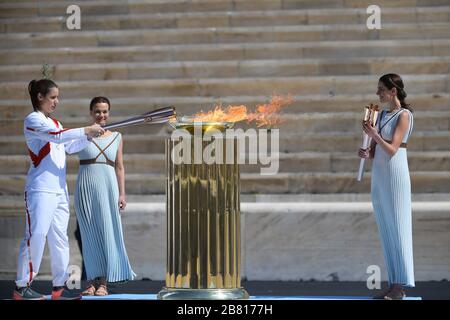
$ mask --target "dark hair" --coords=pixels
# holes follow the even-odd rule
[[[35,111],[39,110],[39,101],[38,96],[39,92],[42,96],[46,96],[52,88],[58,88],[58,87],[54,81],[47,79],[42,79],[38,80],[31,80],[28,86],[28,91],[30,95],[31,101],[33,108]]]
[[[412,112],[414,112],[413,111],[410,105],[406,103],[405,98],[406,100],[407,94],[404,89],[404,84],[402,78],[397,74],[389,73],[391,74],[386,74],[381,77],[380,77],[379,81],[383,83],[388,89],[391,89],[395,87],[397,91],[397,97],[401,103],[401,107],[407,109]]]
[[[93,111],[94,106],[98,103],[104,103],[108,104],[108,110],[110,110],[111,105],[109,99],[105,97],[101,96],[98,96],[93,98],[90,103],[90,111]]]

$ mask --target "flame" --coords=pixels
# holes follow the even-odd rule
[[[291,95],[284,96],[282,95],[273,95],[269,103],[265,104],[257,105],[255,112],[248,112],[246,105],[238,105],[236,106],[230,105],[225,109],[220,106],[216,106],[213,110],[206,112],[201,112],[194,115],[194,121],[201,122],[238,122],[246,120],[249,122],[256,122],[257,127],[265,126],[269,126],[269,127],[282,122],[279,112],[282,108],[292,103],[293,99]]]
[[[248,121],[256,121],[257,127],[266,126],[271,126],[282,123],[282,120],[280,117],[279,111],[284,107],[292,104],[293,100],[291,95],[284,96],[280,95],[273,95],[269,103],[256,106],[256,112],[251,114],[250,115]]]
[[[244,105],[235,106],[229,105],[225,110],[221,106],[217,106],[212,110],[205,113],[201,112],[194,115],[194,121],[199,122],[237,122],[241,121],[246,120],[248,116],[247,113],[247,107]]]

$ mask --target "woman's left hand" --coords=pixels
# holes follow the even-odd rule
[[[374,139],[379,135],[376,129],[370,125],[368,121],[363,121],[362,126],[363,130],[370,138]]]
[[[124,210],[126,206],[126,200],[125,196],[119,196],[119,209],[120,211],[124,211]]]

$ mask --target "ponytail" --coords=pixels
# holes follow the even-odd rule
[[[54,81],[47,79],[43,79],[39,80],[31,80],[28,86],[28,90],[33,108],[35,112],[36,111],[39,110],[40,105],[39,104],[38,94],[41,94],[42,96],[46,96],[52,88],[58,88],[58,87]]]

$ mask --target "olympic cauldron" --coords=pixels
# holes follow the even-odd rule
[[[241,260],[240,239],[241,226],[240,221],[240,174],[239,170],[236,138],[225,138],[224,132],[235,124],[231,122],[194,122],[190,118],[184,117],[169,123],[176,132],[183,132],[183,142],[173,136],[165,141],[166,181],[167,245],[166,276],[165,286],[158,294],[158,299],[248,299],[248,293],[241,286],[240,264]],[[207,149],[211,142],[202,138],[198,139],[198,133],[202,137],[209,136],[216,142],[214,152],[215,156],[221,155],[221,160],[211,161],[202,157],[202,151]],[[181,142],[185,148],[180,152]],[[198,160],[199,151],[201,156]]]

